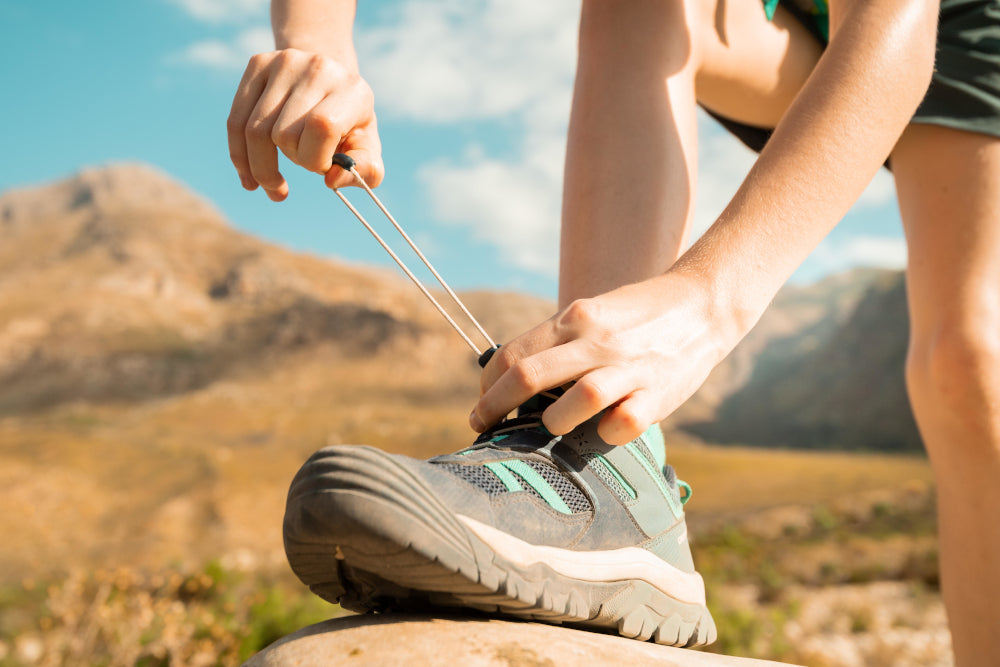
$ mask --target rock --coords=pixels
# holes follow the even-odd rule
[[[761,667],[780,663],[723,656],[641,642],[621,637],[537,623],[480,618],[401,614],[380,614],[336,618],[306,627],[272,644],[245,663],[244,667],[300,667],[409,665],[419,667],[557,667],[564,665],[626,665],[633,667]]]

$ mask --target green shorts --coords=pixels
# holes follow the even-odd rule
[[[912,122],[938,125],[1000,137],[1000,0],[941,0],[935,68],[930,86],[924,99],[914,115]],[[814,6],[825,7],[825,1],[779,0],[816,38],[825,44],[826,16]],[[738,123],[708,112],[753,150],[760,151],[770,136],[772,130]],[[770,17],[776,3],[772,0],[765,0],[765,9]]]

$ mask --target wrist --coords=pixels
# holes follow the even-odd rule
[[[352,45],[332,45],[310,35],[286,36],[279,36],[276,30],[275,37],[276,50],[291,50],[323,57],[334,61],[350,74],[360,76],[357,58]]]
[[[754,284],[753,279],[736,271],[721,270],[708,264],[696,256],[689,257],[690,251],[676,262],[664,275],[675,280],[679,278],[689,283],[694,291],[699,294],[705,318],[712,323],[712,328],[724,356],[749,333],[773,298],[773,292],[760,289],[760,284]]]
[[[358,72],[358,65],[353,40],[353,24],[355,8],[353,0],[274,0],[271,5],[271,22],[277,50],[292,49],[327,57],[336,61],[347,69]]]

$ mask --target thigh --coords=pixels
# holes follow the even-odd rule
[[[755,127],[774,128],[804,84],[822,53],[823,45],[802,22],[780,4],[772,20],[767,20],[761,0],[698,0],[693,31],[697,36],[697,58],[696,93],[700,104],[720,116]]]
[[[909,252],[907,280],[911,313],[912,339],[916,345],[931,345],[954,333],[976,336],[978,332],[995,336],[1000,323],[1000,137],[926,124],[912,123],[903,134],[891,157]]]

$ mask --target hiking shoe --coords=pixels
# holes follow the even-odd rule
[[[517,418],[505,420],[480,436],[470,448],[423,461],[362,446],[330,446],[315,453],[295,476],[289,492],[284,523],[285,550],[294,572],[316,595],[358,612],[424,609],[429,605],[467,608],[554,623],[567,623],[612,631],[637,639],[684,647],[714,642],[717,630],[706,606],[703,580],[693,567],[679,490],[686,487],[652,452],[663,444],[658,426],[623,447],[609,446],[596,434],[597,417],[559,438],[544,430],[537,396]]]

